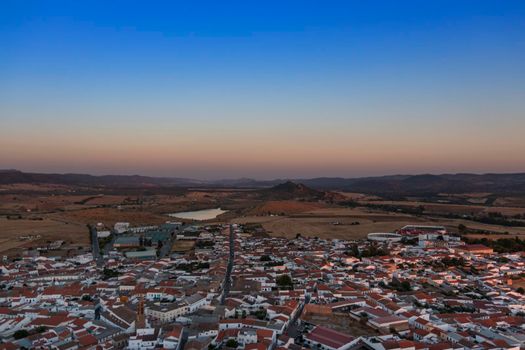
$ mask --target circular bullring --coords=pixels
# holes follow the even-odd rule
[[[394,233],[369,233],[367,236],[368,240],[374,241],[385,242],[396,242],[401,241],[402,237],[400,234]]]

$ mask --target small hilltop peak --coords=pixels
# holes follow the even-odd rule
[[[331,197],[327,192],[317,190],[309,187],[301,183],[297,183],[292,181],[287,181],[272,187],[260,191],[263,198],[270,200],[283,200],[296,199],[312,201],[313,200],[325,200]]]

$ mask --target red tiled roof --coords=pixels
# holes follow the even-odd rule
[[[355,339],[352,336],[342,333],[335,331],[331,329],[319,326],[316,326],[310,333],[305,336],[305,338],[318,343],[334,348],[339,348]]]
[[[251,344],[247,344],[244,349],[247,350],[266,350],[267,348],[267,346],[265,344],[261,343],[253,343]]]
[[[87,346],[94,345],[98,343],[97,338],[93,335],[89,334],[79,338],[78,340],[81,346]]]

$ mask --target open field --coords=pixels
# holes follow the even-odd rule
[[[296,214],[323,208],[327,207],[327,205],[323,203],[315,202],[311,202],[288,200],[284,200],[280,201],[267,201],[248,211],[248,215],[263,215],[274,214],[278,215],[285,214]]]
[[[444,194],[438,198],[467,200],[477,202],[468,204],[426,202],[416,199],[390,201],[377,196],[348,192],[338,192],[339,197],[321,197],[318,192],[301,186],[287,185],[273,192],[266,189],[261,192],[247,189],[161,189],[144,188],[116,189],[73,187],[54,185],[13,184],[0,186],[0,251],[35,247],[48,240],[69,239],[83,245],[88,245],[86,224],[102,223],[107,227],[111,227],[117,222],[130,222],[133,226],[161,224],[171,219],[166,213],[214,208],[220,207],[228,212],[208,222],[260,223],[269,235],[291,237],[299,233],[305,236],[347,239],[365,238],[369,232],[391,232],[407,224],[422,224],[443,225],[453,232],[457,232],[458,225],[463,224],[470,229],[490,231],[490,235],[471,234],[470,237],[484,237],[493,238],[519,236],[525,238],[525,227],[509,227],[484,224],[471,221],[438,217],[440,213],[467,214],[486,213],[496,211],[506,215],[525,214],[525,207],[520,207],[522,198],[508,197],[495,198],[491,193]],[[402,208],[424,206],[424,215],[418,216],[394,211],[390,212],[363,207],[349,208],[334,203],[334,198],[351,200],[364,204],[383,204]],[[19,241],[18,236],[42,235],[40,240],[28,241]],[[480,203],[490,197],[497,206],[484,205]],[[7,215],[13,220],[6,220]]]
[[[499,206],[510,206],[521,207],[525,207],[525,198],[521,197],[498,197],[494,202],[493,204]]]
[[[102,223],[111,228],[116,222],[129,222],[134,225],[143,225],[160,224],[169,220],[169,217],[163,215],[152,213],[146,210],[139,209],[141,208],[121,210],[114,208],[92,208],[88,209],[64,212],[49,215],[49,216],[61,221],[73,223],[83,224],[84,226],[89,223]]]
[[[396,201],[374,200],[373,201],[367,200],[363,200],[359,202],[382,205],[391,205],[401,207],[414,207],[424,206],[425,212],[436,213],[444,213],[467,214],[474,214],[494,212],[499,212],[505,215],[512,216],[518,214],[525,214],[525,207],[490,206],[479,205],[477,204],[466,205],[442,203],[432,203],[417,201]]]
[[[16,248],[20,249],[22,248],[33,247],[44,244],[48,241],[61,240],[72,242],[79,245],[89,245],[89,237],[87,227],[82,224],[65,222],[48,218],[41,220],[9,220],[4,218],[0,218],[0,252],[11,251]],[[40,238],[32,240],[20,240],[20,236],[27,236],[29,235],[35,236],[40,235]]]
[[[357,201],[361,200],[365,201],[367,200],[371,201],[376,200],[382,200],[382,198],[378,196],[365,194],[361,193],[347,192],[340,192],[340,191],[336,193],[338,193],[343,196],[349,200],[353,200]]]
[[[247,216],[236,218],[230,221],[241,223],[260,223],[269,234],[274,236],[295,237],[298,232],[304,236],[327,238],[354,239],[364,238],[370,232],[391,232],[405,225],[413,224],[443,225],[453,232],[457,232],[458,225],[462,224],[472,229],[483,230],[499,233],[499,235],[476,235],[474,236],[493,238],[518,236],[525,237],[525,227],[508,227],[479,223],[466,220],[425,217],[398,213],[392,213],[375,211],[364,208],[348,208],[335,207],[320,209],[293,215],[277,216]],[[358,225],[351,224],[359,221]]]
[[[325,238],[356,239],[365,238],[368,233],[373,232],[390,232],[405,225],[416,222],[426,222],[420,219],[414,218],[409,215],[371,212],[358,208],[326,208],[295,215],[285,216],[247,216],[233,220],[239,223],[260,223],[269,234],[275,236],[282,236],[290,238],[295,237],[298,232],[304,236]],[[360,224],[351,224],[356,222]]]
[[[8,214],[19,212],[23,213],[30,212],[46,212],[60,210],[64,210],[75,206],[80,208],[77,203],[91,196],[77,195],[41,195],[21,194],[17,195],[13,194],[4,194],[0,196],[0,212]]]
[[[231,197],[232,191],[209,192],[203,191],[188,192],[180,191],[178,193],[138,195],[134,193],[130,194],[110,194],[90,193],[86,194],[55,192],[64,188],[58,186],[45,186],[25,184],[4,186],[5,193],[0,192],[0,252],[19,253],[23,250],[31,247],[35,248],[46,244],[46,242],[61,239],[74,241],[77,245],[89,246],[89,240],[86,224],[102,223],[110,229],[117,222],[128,222],[134,226],[161,224],[172,219],[165,213],[180,211],[193,210],[221,206],[223,198]],[[19,236],[40,235],[39,239],[21,241]],[[19,193],[12,193],[18,189]]]

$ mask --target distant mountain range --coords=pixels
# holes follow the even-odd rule
[[[180,178],[152,177],[137,175],[109,175],[97,176],[86,174],[71,174],[33,173],[23,172],[16,170],[0,170],[0,184],[26,183],[41,184],[55,184],[75,186],[112,186],[123,187],[146,186],[178,186],[182,187],[207,185],[206,182],[190,179]]]
[[[502,194],[516,194],[525,195],[525,173],[503,174],[448,174],[434,175],[430,174],[416,175],[399,175],[376,177],[353,178],[325,177],[306,179],[279,179],[264,181],[244,178],[236,179],[205,181],[185,178],[165,177],[152,177],[136,175],[116,175],[96,176],[84,174],[57,174],[29,173],[16,170],[0,170],[0,184],[26,183],[41,184],[57,184],[75,186],[128,187],[152,187],[165,186],[188,187],[224,187],[247,188],[268,188],[281,184],[291,187],[287,180],[299,183],[316,190],[339,190],[375,194],[393,194],[412,195],[450,193],[488,192]],[[294,192],[302,190],[294,187]]]

